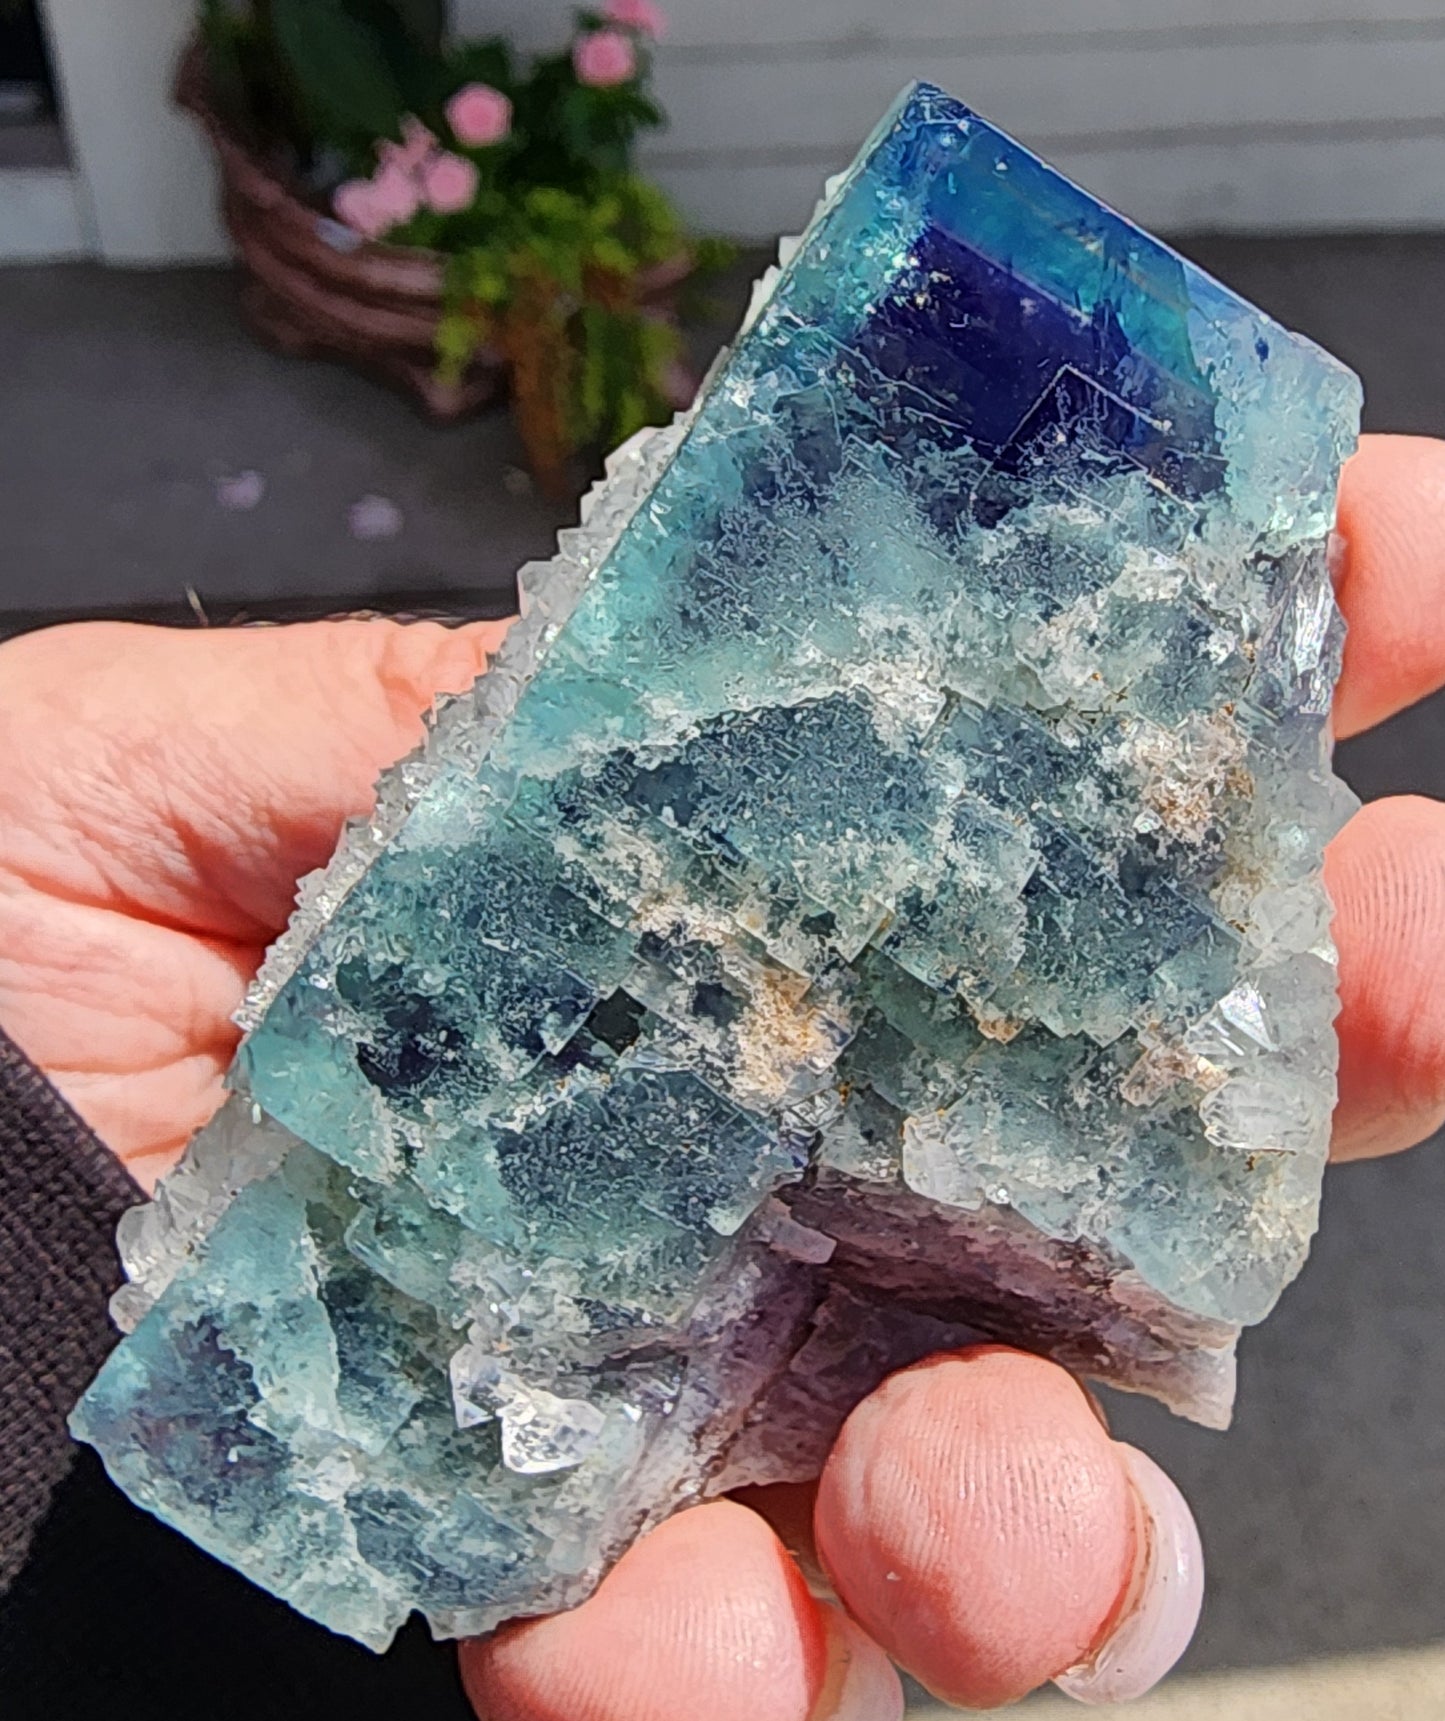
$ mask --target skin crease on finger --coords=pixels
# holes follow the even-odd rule
[[[1125,1464],[1085,1394],[1066,1372],[1040,1359],[993,1345],[931,1360],[892,1377],[851,1414],[828,1462],[819,1489],[815,1518],[818,1550],[845,1606],[878,1643],[940,1698],[976,1708],[1005,1704],[1088,1657],[1108,1634],[1130,1584],[1137,1553],[1136,1506]]]

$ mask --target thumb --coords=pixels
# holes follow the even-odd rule
[[[45,849],[43,872],[72,897],[251,947],[265,945],[290,916],[297,877],[327,862],[345,821],[370,809],[377,774],[421,740],[423,715],[439,692],[461,692],[482,672],[508,624],[492,621],[458,627],[373,618],[195,632],[115,623],[81,623],[24,636],[5,645],[8,775],[18,820]]]

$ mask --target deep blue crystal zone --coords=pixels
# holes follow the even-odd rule
[[[1314,1220],[1332,990],[1320,942],[1297,936],[1331,803],[1320,738],[1338,640],[1322,558],[1336,474],[1359,412],[1355,380],[937,90],[916,85],[881,125],[714,382],[679,448],[579,596],[479,765],[441,758],[407,821],[324,926],[239,1054],[237,1086],[295,1141],[273,1173],[240,1193],[82,1402],[75,1425],[136,1499],[332,1627],[381,1644],[414,1606],[453,1634],[580,1598],[641,1523],[705,1487],[742,1415],[829,1289],[820,1261],[782,1263],[749,1220],[771,1192],[838,1185],[993,1217],[990,1248],[1014,1248],[987,1309],[996,1329],[1187,1405],[1190,1392],[1128,1354],[1143,1330],[1157,1355],[1213,1345],[1264,1313],[1300,1259]],[[747,1323],[767,1306],[775,1355],[747,1374]],[[1248,906],[1256,877],[1296,894],[1265,924]],[[1261,1033],[1208,1039],[1223,999]],[[1092,1288],[1050,1316],[1049,1273]],[[1241,1152],[1275,1109],[1290,1140]],[[1308,805],[1280,820],[1268,797],[1298,792]],[[1003,1244],[1003,1214],[1039,1244]]]

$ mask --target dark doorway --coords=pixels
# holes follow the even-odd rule
[[[38,0],[0,0],[0,168],[59,167],[66,163],[66,148],[59,118],[55,80],[49,58],[47,41],[39,19]]]

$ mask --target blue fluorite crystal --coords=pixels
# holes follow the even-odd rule
[[[74,1416],[130,1495],[326,1625],[381,1646],[413,1608],[448,1635],[579,1600],[636,1533],[679,1505],[735,1483],[810,1475],[847,1408],[890,1368],[978,1332],[1007,1338],[1214,1422],[1228,1416],[1237,1330],[1266,1314],[1312,1234],[1333,1093],[1334,970],[1319,858],[1347,803],[1328,770],[1326,719],[1341,638],[1325,561],[1335,481],[1358,421],[1357,381],[937,90],[915,86],[894,108],[755,304],[742,338],[685,420],[622,453],[555,561],[523,571],[524,615],[491,675],[443,712],[424,751],[385,779],[378,811],[309,890],[258,984],[228,1106],[122,1237],[133,1274],[118,1311],[133,1328]]]

